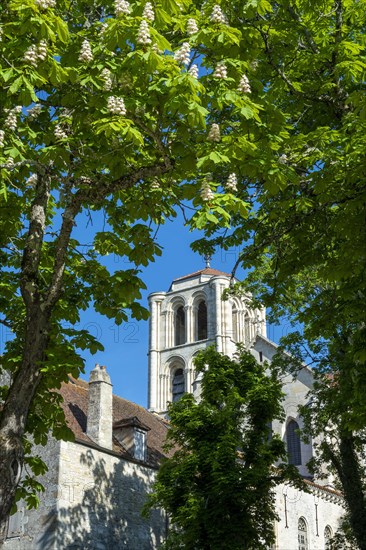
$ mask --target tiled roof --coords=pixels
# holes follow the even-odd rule
[[[219,276],[231,277],[231,274],[227,273],[211,268],[204,268],[204,269],[196,271],[196,272],[176,278],[173,282],[180,281],[185,279],[192,278],[200,275],[204,275]]]
[[[163,449],[168,427],[168,423],[156,415],[141,406],[117,396],[113,394],[113,425],[125,420],[135,417],[140,423],[148,428],[147,435],[147,463],[152,466],[157,467],[161,458],[168,455]],[[60,392],[64,400],[63,406],[68,425],[75,435],[76,440],[94,447],[97,445],[86,435],[88,404],[88,383],[80,379],[76,379],[70,376],[68,384],[62,384]],[[114,437],[112,451],[128,459],[132,458],[128,451],[122,447],[120,443]]]

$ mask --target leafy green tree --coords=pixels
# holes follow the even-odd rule
[[[77,350],[97,350],[101,345],[86,331],[76,330],[80,311],[90,306],[120,324],[129,313],[139,320],[148,314],[137,302],[143,283],[139,277],[140,268],[162,253],[155,236],[158,228],[184,200],[193,201],[197,212],[193,226],[202,227],[207,219],[227,226],[231,210],[246,215],[245,203],[231,192],[210,183],[211,168],[220,164],[227,177],[235,168],[230,164],[230,145],[221,136],[221,118],[235,136],[241,111],[260,130],[259,107],[242,88],[249,57],[243,36],[231,11],[227,16],[213,3],[167,0],[155,3],[121,0],[3,0],[0,7],[0,183],[1,195],[0,238],[1,259],[0,320],[15,336],[8,342],[2,359],[2,371],[10,376],[1,389],[2,406],[0,420],[0,531],[2,535],[25,460],[36,474],[45,469],[40,460],[30,455],[30,440],[44,444],[50,429],[56,437],[71,437],[65,427],[57,393],[48,390],[58,388],[69,372],[76,376],[84,366]],[[130,269],[109,271],[102,258],[112,253],[131,261]],[[28,498],[29,505],[35,505],[37,484],[27,474],[18,495]],[[86,214],[90,221],[86,243],[80,229]]]
[[[243,160],[238,177],[239,195],[247,200],[249,213],[247,220],[232,217],[232,231],[217,235],[214,227],[207,229],[207,239],[196,243],[195,249],[209,251],[216,246],[243,248],[233,272],[241,264],[250,274],[238,292],[251,290],[256,300],[270,308],[270,319],[275,322],[287,317],[289,322],[303,328],[288,335],[283,344],[293,357],[311,362],[319,374],[313,400],[319,405],[310,410],[309,430],[320,434],[330,429],[335,437],[324,440],[318,456],[336,471],[348,506],[351,527],[361,549],[365,547],[366,504],[364,499],[365,483],[363,451],[366,423],[366,332],[365,328],[366,284],[365,278],[366,252],[365,118],[366,108],[365,83],[365,2],[338,0],[315,4],[296,0],[273,3],[261,14],[257,12],[242,19],[247,34],[256,45],[256,77],[261,81],[263,98],[271,105],[271,115],[280,122],[276,138],[277,163],[271,154],[264,160],[261,144],[245,135],[248,146],[240,151]],[[257,177],[252,167],[258,163],[271,163],[271,181]]]
[[[161,506],[166,510],[170,521],[170,530],[165,548],[197,550],[229,548],[233,550],[247,548],[266,548],[274,542],[274,522],[276,518],[274,492],[275,485],[288,479],[300,485],[299,476],[295,467],[282,463],[274,468],[276,462],[286,457],[285,447],[279,436],[272,433],[269,427],[274,419],[283,419],[281,382],[274,371],[266,372],[266,365],[259,364],[250,353],[242,349],[237,362],[209,348],[198,355],[195,363],[197,372],[202,374],[200,401],[196,402],[192,394],[186,394],[177,402],[169,406],[170,427],[168,433],[169,448],[175,451],[172,457],[163,462],[158,473],[153,493],[149,497],[147,508]]]

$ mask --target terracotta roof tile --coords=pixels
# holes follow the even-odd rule
[[[168,425],[164,420],[140,406],[115,395],[113,395],[113,417],[112,422],[115,424],[132,417],[136,417],[140,423],[148,428],[147,437],[147,445],[148,449],[147,458],[147,463],[155,467],[157,467],[161,459],[169,454],[164,451],[163,447],[167,433]],[[64,400],[63,406],[67,423],[74,434],[76,439],[94,447],[97,445],[86,435],[88,404],[88,383],[80,379],[76,379],[70,376],[67,384],[63,383],[60,392]],[[113,444],[113,451],[127,458],[131,458],[131,456],[114,437]]]

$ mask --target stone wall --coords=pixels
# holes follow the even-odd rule
[[[111,454],[93,449],[80,444],[62,442],[61,449],[58,508],[58,524],[55,545],[55,549],[89,549],[108,550],[112,549],[147,550],[159,547],[165,535],[165,519],[160,511],[154,511],[149,520],[142,518],[141,511],[155,476],[155,471],[142,465],[127,461]]]
[[[100,451],[79,443],[57,442],[50,438],[47,448],[46,459],[49,466],[49,472],[40,478],[47,491],[40,495],[42,505],[36,510],[26,510],[24,504],[20,503],[17,515],[11,521],[12,529],[5,544],[5,550],[62,550],[66,549],[101,550],[121,549],[136,550],[151,550],[157,548],[165,538],[165,518],[161,511],[154,511],[148,521],[141,517],[141,511],[155,476],[155,470],[136,463],[127,461],[107,452]]]
[[[279,518],[275,526],[276,536],[276,541],[275,550],[296,550],[298,547],[298,525],[300,517],[304,519],[307,527],[307,536],[308,548],[311,550],[326,550],[324,533],[327,526],[329,526],[333,535],[337,532],[341,519],[344,514],[344,510],[342,507],[343,499],[333,492],[322,489],[309,485],[310,493],[305,493],[287,485],[281,485],[276,488],[276,508]]]
[[[18,504],[18,510],[16,514],[12,516],[9,523],[8,536],[4,546],[5,550],[52,550],[57,547],[54,546],[57,518],[57,507],[59,491],[58,482],[59,472],[60,442],[50,437],[46,447],[34,446],[34,453],[40,456],[48,465],[48,471],[44,476],[39,476],[38,481],[44,486],[45,491],[39,494],[40,504],[37,509],[27,510],[24,502],[20,501]]]

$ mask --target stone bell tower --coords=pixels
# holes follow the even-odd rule
[[[266,336],[265,309],[249,309],[244,300],[236,297],[223,301],[221,296],[230,283],[230,275],[207,266],[206,268],[174,280],[168,292],[156,292],[149,295],[150,315],[149,354],[149,381],[148,404],[149,410],[162,414],[166,412],[168,402],[176,401],[185,392],[193,392],[193,384],[195,380],[194,356],[200,350],[210,345],[215,345],[218,351],[232,357],[236,350],[236,343],[243,342],[248,349],[253,345],[258,335]]]

